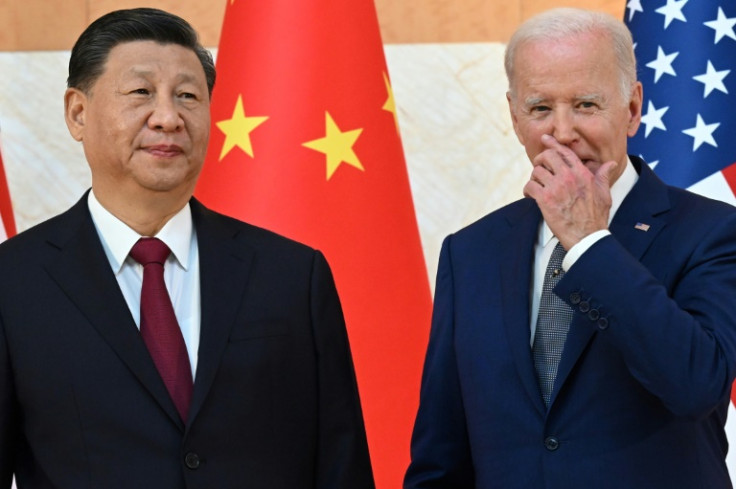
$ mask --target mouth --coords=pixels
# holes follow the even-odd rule
[[[180,155],[184,152],[181,147],[177,145],[167,144],[157,144],[143,147],[142,149],[146,152],[154,156],[167,158],[176,156]]]

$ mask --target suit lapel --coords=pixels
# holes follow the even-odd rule
[[[242,305],[251,266],[255,254],[254,250],[238,239],[241,228],[231,225],[229,221],[203,207],[200,203],[193,198],[190,203],[199,247],[201,303],[201,328],[197,370],[189,418],[190,423],[201,409],[214,380],[226,346],[231,328],[235,322],[238,310]]]
[[[640,174],[638,182],[624,200],[611,223],[610,230],[620,243],[639,261],[667,222],[666,212],[670,209],[670,204],[667,187],[642,160],[632,157]]]
[[[546,410],[541,397],[531,354],[530,339],[530,295],[534,248],[541,219],[541,212],[532,200],[528,200],[528,204],[520,212],[508,217],[510,228],[506,238],[508,246],[504,247],[500,257],[503,301],[503,321],[513,357],[522,382],[530,398],[541,414]]]
[[[157,401],[177,425],[183,430],[183,424],[142,339],[112,271],[87,207],[87,193],[64,217],[64,227],[48,241],[49,245],[58,250],[58,254],[46,267],[47,272],[88,320],[95,329],[144,387]]]
[[[622,203],[615,215],[609,227],[612,234],[617,240],[631,255],[640,260],[653,241],[666,224],[666,213],[670,207],[669,199],[666,186],[640,158],[631,157],[639,174],[639,179]],[[571,325],[559,366],[551,401],[553,403],[559,391],[596,331],[594,328],[589,327],[588,320],[577,315]]]

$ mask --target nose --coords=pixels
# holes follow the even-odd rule
[[[553,125],[551,133],[561,144],[568,146],[577,140],[578,136],[574,115],[571,110],[565,109],[559,109],[554,112]]]
[[[168,132],[174,132],[180,130],[183,126],[183,121],[178,107],[175,101],[168,97],[156,97],[154,101],[153,108],[148,120],[148,125],[151,129]]]

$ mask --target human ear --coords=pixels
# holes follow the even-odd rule
[[[628,107],[630,116],[627,131],[627,135],[632,138],[636,133],[641,122],[641,117],[643,101],[643,88],[641,82],[637,82],[632,91]]]
[[[87,101],[87,96],[81,90],[74,88],[68,88],[65,93],[64,97],[65,119],[68,129],[73,138],[78,141],[82,142],[85,124],[85,112]]]
[[[507,91],[506,94],[510,114],[514,131],[517,136],[517,138],[522,145],[524,145],[524,141],[521,133],[518,127],[518,119],[517,115],[515,111],[515,107],[513,97],[511,91]]]

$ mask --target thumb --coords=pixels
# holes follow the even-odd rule
[[[608,161],[599,167],[595,174],[595,180],[601,185],[606,187],[610,187],[610,180],[612,176],[617,165],[617,162],[613,161]]]

